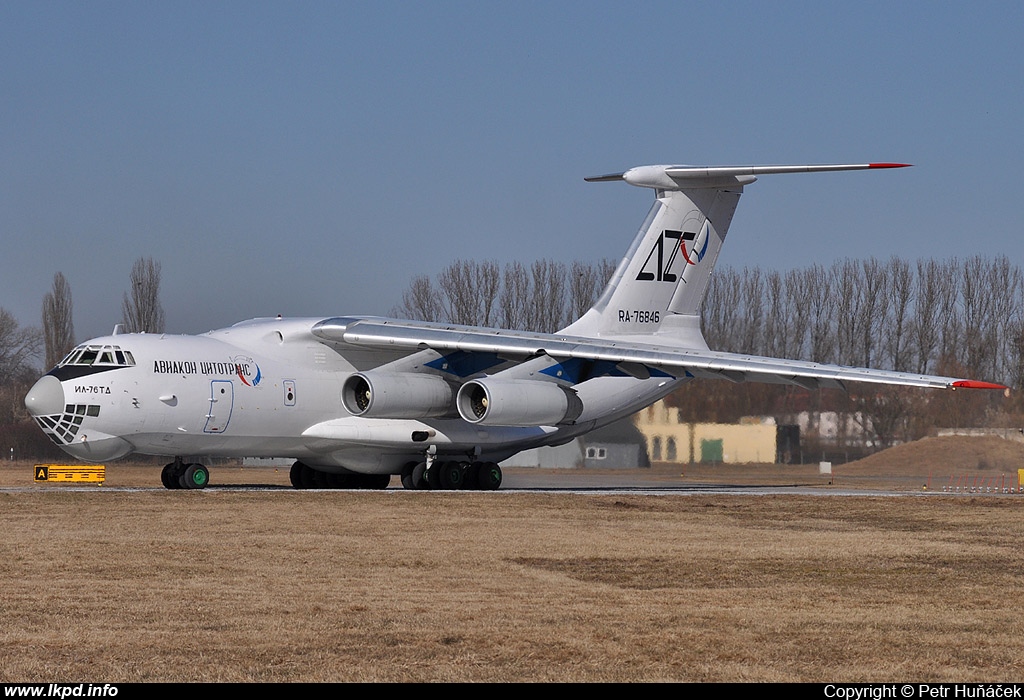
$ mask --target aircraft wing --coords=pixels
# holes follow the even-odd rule
[[[732,382],[753,382],[791,384],[807,388],[845,388],[843,383],[851,381],[934,388],[962,388],[1005,389],[1004,385],[967,379],[860,368],[697,349],[679,349],[649,344],[452,325],[376,319],[342,318],[325,319],[314,326],[313,334],[322,340],[366,347],[415,350],[432,349],[442,354],[451,352],[490,353],[511,359],[525,359],[545,355],[557,360],[588,360],[614,363],[624,373],[644,379],[654,372],[662,372],[674,378],[688,377],[725,379]]]

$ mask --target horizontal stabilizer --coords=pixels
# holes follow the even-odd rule
[[[750,184],[760,175],[775,174],[829,172],[910,167],[909,164],[886,162],[881,163],[738,166],[651,165],[631,168],[623,172],[585,178],[586,182],[624,181],[635,186],[666,190],[680,190],[713,186],[739,185]]]
[[[583,178],[588,182],[618,181],[623,179],[624,171],[619,173],[610,174],[599,176],[595,176]]]
[[[909,167],[909,164],[891,163],[870,163],[868,164],[806,165],[748,166],[704,167],[675,166],[666,168],[664,172],[674,179],[724,177],[751,175],[822,172],[860,170],[880,168],[892,168]]]

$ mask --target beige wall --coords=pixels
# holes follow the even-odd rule
[[[687,463],[701,461],[703,440],[722,440],[722,461],[726,463],[774,463],[776,456],[776,426],[763,424],[746,425],[703,423],[679,423],[678,409],[666,406],[662,401],[637,413],[634,419],[637,427],[646,438],[649,457],[652,462],[663,461]]]

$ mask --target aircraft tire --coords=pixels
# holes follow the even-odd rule
[[[209,482],[209,474],[208,470],[204,465],[196,463],[188,464],[179,479],[181,488],[188,489],[202,489],[206,487]]]
[[[479,473],[482,463],[478,461],[474,461],[474,462],[467,464],[464,469],[464,489],[472,490],[479,489]]]
[[[401,482],[404,489],[411,490],[415,488],[413,480],[413,473],[417,464],[417,462],[410,461],[404,465],[401,474]]]
[[[296,461],[291,467],[289,475],[290,482],[295,489],[300,489],[304,488],[302,484],[302,472],[305,466],[302,462]]]
[[[290,471],[289,477],[292,484],[296,489],[305,489],[318,488],[315,478],[316,472],[307,465],[298,460],[293,465]]]
[[[347,480],[347,475],[332,473],[321,473],[320,481],[325,484],[324,488],[337,489],[343,489],[351,487]]]
[[[460,484],[457,488],[461,490],[471,490],[476,488],[475,483],[475,471],[473,468],[473,463],[466,461],[459,461],[458,464],[461,474]],[[472,477],[472,484],[470,481],[470,477]]]
[[[173,490],[181,488],[176,475],[175,474],[175,463],[169,463],[162,468],[161,475],[161,482],[166,489]]]
[[[417,490],[425,490],[429,488],[426,477],[426,462],[418,462],[413,469],[411,476],[411,488]]]
[[[303,464],[300,471],[300,483],[302,484],[301,488],[306,489],[312,489],[317,488],[315,477],[315,471],[307,465]]]
[[[456,461],[446,461],[441,463],[439,476],[440,486],[445,490],[458,490],[463,486],[464,480],[463,463]]]
[[[312,488],[320,489],[345,488],[341,486],[334,486],[332,482],[331,475],[325,472],[320,471],[307,466],[307,470],[309,471],[313,484]]]
[[[430,490],[438,490],[441,488],[440,475],[443,462],[439,461],[434,461],[430,468],[426,470],[425,480]]]
[[[482,490],[497,490],[500,486],[502,482],[502,472],[500,467],[497,463],[491,462],[481,463],[478,473],[478,487]]]
[[[177,490],[187,488],[187,486],[183,484],[182,479],[185,469],[189,466],[179,461],[177,461],[171,465],[168,471],[168,480],[169,488]]]

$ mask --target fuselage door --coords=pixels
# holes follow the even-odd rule
[[[221,433],[225,432],[231,416],[233,405],[233,383],[228,380],[211,380],[211,393],[209,401],[209,409],[206,416],[205,433]]]

